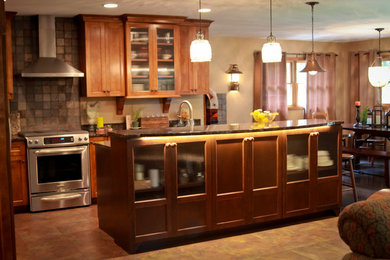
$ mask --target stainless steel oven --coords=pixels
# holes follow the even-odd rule
[[[89,205],[91,204],[90,185],[89,152],[89,139],[88,132],[84,131],[75,131],[71,132],[44,132],[24,133],[27,143],[28,174],[29,180],[30,202],[30,211],[36,211]]]

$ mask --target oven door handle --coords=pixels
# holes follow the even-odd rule
[[[68,200],[72,199],[81,198],[82,196],[83,195],[76,193],[72,193],[74,194],[65,194],[55,195],[48,197],[44,197],[39,200],[44,201],[53,201],[64,200]]]
[[[87,148],[83,147],[79,147],[75,148],[65,148],[47,149],[43,149],[34,151],[35,154],[57,154],[67,152],[65,153],[74,152],[78,152],[83,151]]]

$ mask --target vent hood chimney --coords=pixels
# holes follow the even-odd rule
[[[34,62],[31,66],[27,67],[21,74],[22,77],[84,77],[84,73],[80,71],[66,63],[56,58],[56,43],[55,20],[55,16],[44,16],[39,16],[39,56],[38,60]]]

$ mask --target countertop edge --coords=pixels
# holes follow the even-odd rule
[[[262,132],[269,131],[288,130],[315,127],[338,125],[345,123],[340,120],[336,120],[330,121],[309,119],[311,120],[300,120],[294,121],[290,120],[273,122],[271,126],[260,126],[255,123],[251,124],[238,124],[218,125],[187,127],[178,127],[159,129],[127,130],[111,131],[108,135],[127,139],[145,137],[168,136],[202,135],[229,134],[239,133]],[[253,128],[258,126],[260,128]]]

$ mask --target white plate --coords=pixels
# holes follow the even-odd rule
[[[321,167],[325,167],[332,166],[333,164],[333,160],[327,160],[329,161],[324,161],[318,162],[318,166]]]

